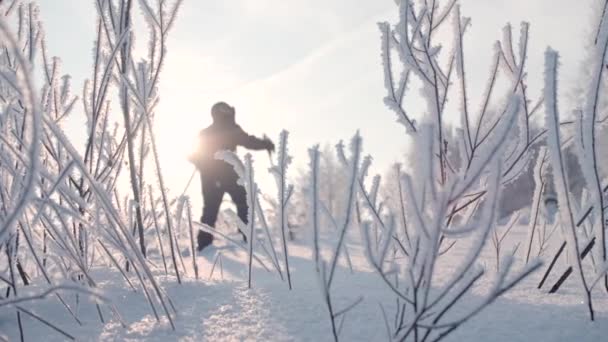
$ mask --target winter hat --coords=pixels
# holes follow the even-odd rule
[[[218,102],[212,106],[211,112],[214,122],[223,123],[235,123],[235,111],[233,107],[224,102]]]

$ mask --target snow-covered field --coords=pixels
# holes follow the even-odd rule
[[[168,293],[177,311],[175,332],[165,319],[157,322],[140,290],[136,293],[123,286],[119,273],[108,269],[97,268],[93,271],[97,279],[105,279],[99,285],[101,292],[111,298],[121,314],[125,326],[106,309],[102,309],[107,324],[101,324],[94,303],[82,297],[77,314],[83,324],[79,327],[68,314],[57,310],[56,299],[52,297],[25,305],[60,327],[64,327],[79,340],[101,340],[105,341],[138,340],[163,341],[176,340],[195,341],[332,341],[330,323],[312,258],[312,243],[291,243],[290,250],[293,290],[289,290],[286,282],[281,280],[276,272],[268,272],[258,265],[254,270],[252,290],[247,288],[247,253],[242,249],[217,240],[213,249],[206,251],[197,257],[201,280],[194,280],[191,266],[188,275],[180,286],[174,277],[164,275],[158,267],[159,281]],[[608,296],[599,291],[594,303],[597,309],[596,322],[590,322],[572,277],[556,295],[535,289],[543,272],[539,271],[495,302],[445,340],[450,341],[603,341],[608,335]],[[379,341],[388,339],[385,323],[380,305],[384,305],[390,324],[394,324],[395,297],[388,292],[376,273],[370,269],[357,240],[353,235],[348,248],[352,261],[353,271],[342,261],[333,289],[337,307],[344,307],[362,298],[361,302],[346,314],[339,336],[346,341]],[[65,338],[40,323],[25,317],[26,341],[60,341]],[[10,341],[19,340],[14,311],[0,315],[0,329]],[[467,305],[474,306],[492,284],[490,277],[478,285],[466,299]],[[487,248],[483,260],[489,270],[493,267],[492,251]],[[445,259],[456,258],[467,249],[456,246]],[[449,262],[442,268],[437,270],[437,274],[450,273]],[[75,295],[66,295],[68,302],[75,305]],[[522,237],[517,229],[512,236],[514,240]],[[219,260],[213,268],[217,254],[221,254],[221,267]],[[558,271],[549,279],[555,281]],[[189,251],[183,250],[185,257],[189,256]],[[451,315],[458,316],[459,311],[453,311]]]

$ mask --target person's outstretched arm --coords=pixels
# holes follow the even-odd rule
[[[237,126],[237,144],[251,150],[263,150],[274,151],[274,145],[271,140],[267,138],[263,139],[258,138],[245,132],[240,126]]]

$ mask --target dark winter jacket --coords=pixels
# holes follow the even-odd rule
[[[196,152],[190,156],[189,160],[198,168],[204,181],[231,181],[236,180],[236,173],[230,165],[223,161],[214,158],[216,152],[224,150],[235,151],[237,146],[241,146],[253,150],[274,150],[274,145],[269,139],[260,139],[245,132],[235,121],[233,115],[224,116],[218,117],[214,116],[214,122],[199,133],[199,142]]]

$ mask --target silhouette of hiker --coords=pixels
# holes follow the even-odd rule
[[[212,106],[211,113],[214,122],[208,127],[202,130],[199,135],[199,144],[195,153],[188,158],[194,164],[200,172],[204,205],[201,222],[211,227],[215,226],[222,199],[226,192],[230,195],[237,209],[237,215],[244,223],[248,223],[248,207],[246,199],[246,191],[243,186],[237,184],[238,177],[232,166],[222,160],[218,160],[214,158],[216,152],[224,150],[235,151],[238,145],[253,150],[266,150],[270,152],[274,152],[274,144],[268,138],[260,139],[246,133],[235,121],[235,109],[224,102],[219,102]],[[199,251],[212,243],[214,235],[200,230],[197,238]],[[239,230],[246,242],[246,237],[243,232]]]

